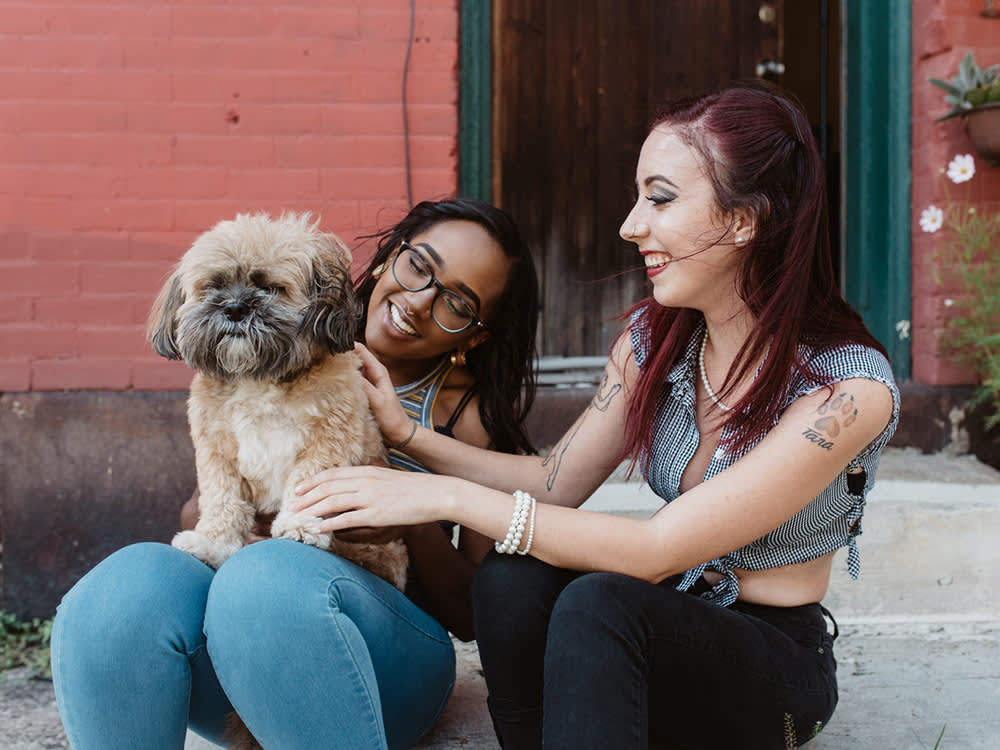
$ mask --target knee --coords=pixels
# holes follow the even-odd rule
[[[502,555],[490,552],[479,567],[473,583],[472,594],[477,638],[480,642],[494,638],[503,641],[538,632],[544,633],[552,606],[562,589],[575,573],[552,567],[531,557]]]
[[[596,572],[580,576],[567,585],[559,597],[558,609],[589,609],[595,606],[604,607],[614,604],[629,596],[629,590],[637,585],[650,586],[646,582],[621,574],[606,572]]]
[[[247,627],[253,629],[291,627],[301,623],[309,615],[324,617],[339,607],[338,581],[347,578],[359,569],[337,556],[295,541],[276,539],[254,543],[236,552],[217,570],[208,595],[205,620],[206,633],[211,637],[212,631],[232,633],[235,628]]]
[[[518,560],[499,555],[490,551],[482,561],[477,570],[473,581],[472,594],[474,601],[486,607],[496,602],[501,602],[511,597],[517,586],[517,575]]]
[[[171,606],[175,602],[187,600],[200,592],[203,598],[213,571],[188,554],[167,545],[156,543],[141,543],[122,548],[106,558],[79,580],[64,597],[59,609],[65,612],[83,609],[98,611],[105,609],[116,615],[128,611],[147,611]]]
[[[558,640],[565,634],[572,633],[577,638],[610,630],[621,633],[633,630],[641,611],[639,589],[652,585],[647,582],[617,573],[599,572],[580,576],[566,586],[554,606],[550,627],[550,638]]]
[[[99,643],[131,643],[134,639],[147,640],[166,628],[181,628],[190,618],[199,632],[205,600],[213,574],[210,568],[188,554],[167,545],[155,543],[141,543],[124,548],[112,554],[84,576],[64,597],[57,610],[55,626],[62,634],[73,639],[82,638]]]
[[[206,617],[206,628],[215,620],[227,622],[227,630],[240,619],[241,614],[265,611],[278,614],[294,603],[300,570],[295,562],[298,543],[287,540],[266,540],[249,545],[233,554],[217,571],[209,592]]]

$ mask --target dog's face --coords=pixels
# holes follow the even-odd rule
[[[155,351],[166,358],[180,358],[199,371],[223,379],[247,377],[262,380],[290,379],[316,361],[325,349],[338,353],[352,349],[360,311],[349,276],[350,252],[335,235],[320,233],[308,214],[293,214],[274,219],[262,214],[242,214],[230,221],[224,221],[196,239],[159,295],[150,317],[149,334]]]

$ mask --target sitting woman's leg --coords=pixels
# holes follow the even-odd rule
[[[838,700],[831,637],[818,604],[789,608],[764,607],[739,603],[724,609],[689,593],[678,592],[669,584],[655,585],[619,574],[597,573],[580,577],[565,589],[552,613],[545,656],[545,748],[615,747],[627,750],[657,746],[676,748],[784,748],[787,736],[802,744],[810,738],[814,727],[828,721]]]
[[[134,750],[138,748],[182,749],[188,724],[211,740],[221,739],[229,704],[216,679],[205,646],[203,631],[204,608],[214,571],[191,556],[166,545],[149,543],[130,546],[114,553],[89,572],[67,593],[58,609],[52,635],[52,671],[58,707],[70,744],[79,750]]]
[[[541,747],[543,670],[547,629],[553,606],[565,586],[579,574],[550,566],[532,557],[499,555],[491,550],[478,569],[473,587],[473,599],[477,642],[489,693],[488,705],[498,739],[505,750],[526,750]]]
[[[330,747],[407,749],[431,728],[447,701],[455,680],[455,655],[449,635],[437,622],[388,583],[333,554],[289,540],[267,540],[238,551],[220,568],[211,586],[205,622],[209,651],[220,680],[242,719],[264,747],[285,749]]]

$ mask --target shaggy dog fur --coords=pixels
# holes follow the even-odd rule
[[[196,370],[187,407],[198,472],[200,518],[194,531],[181,531],[172,544],[216,568],[247,543],[257,513],[276,513],[270,535],[301,541],[346,557],[402,589],[406,582],[407,554],[401,540],[384,545],[344,543],[316,530],[316,518],[286,510],[296,499],[294,485],[332,466],[355,466],[385,459],[385,447],[362,388],[358,359],[352,352],[359,309],[350,280],[350,252],[335,235],[320,233],[308,215],[284,215],[276,221],[263,214],[241,214],[201,235],[185,254],[157,300],[150,318],[150,338],[158,355],[183,360]]]
[[[317,518],[288,511],[297,483],[329,467],[366,464],[385,459],[385,449],[362,387],[358,361],[352,350],[359,310],[349,276],[350,252],[335,235],[320,233],[308,215],[284,215],[275,221],[265,215],[240,215],[201,235],[183,257],[158,298],[149,321],[153,348],[164,357],[182,359],[195,370],[187,409],[196,456],[200,517],[195,530],[178,533],[172,543],[216,568],[248,541],[256,513],[278,513],[271,526],[272,536],[294,539],[340,554],[403,589],[408,555],[401,541],[386,545],[348,544],[316,530]]]
[[[386,458],[385,449],[361,385],[359,361],[352,351],[359,312],[349,274],[350,252],[335,235],[320,233],[308,214],[271,217],[241,214],[201,235],[183,257],[157,299],[150,317],[149,334],[155,351],[166,358],[182,359],[197,372],[191,385],[187,411],[196,455],[200,516],[195,530],[178,532],[171,543],[216,568],[247,543],[257,513],[277,513],[271,526],[271,536],[298,540],[339,554],[403,589],[409,559],[402,539],[384,544],[351,544],[317,530],[318,519],[286,509],[296,500],[295,484],[329,467],[366,464]],[[230,716],[230,738],[236,747],[259,747],[236,715]]]

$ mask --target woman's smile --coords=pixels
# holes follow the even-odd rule
[[[647,275],[651,278],[657,275],[669,265],[672,259],[668,254],[656,252],[642,253],[647,272]]]
[[[418,330],[411,325],[406,319],[401,309],[396,305],[390,301],[387,302],[389,313],[389,317],[394,328],[408,336],[417,337],[420,335]]]

